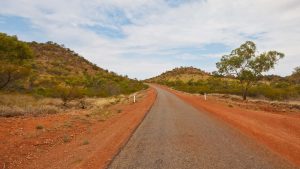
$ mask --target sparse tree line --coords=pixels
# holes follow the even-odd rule
[[[19,41],[16,36],[9,36],[0,32],[0,91],[5,92],[18,92],[32,94],[37,96],[52,97],[59,97],[66,103],[70,100],[85,97],[104,97],[122,94],[128,94],[145,88],[146,86],[141,82],[124,77],[100,68],[86,60],[71,50],[52,42],[48,42],[44,44],[40,44],[35,42],[30,43]]]
[[[159,83],[169,86],[177,90],[183,91],[191,93],[201,93],[199,94],[210,93],[231,94],[243,96],[243,92],[244,88],[243,87],[238,80],[231,80],[233,79],[228,80],[227,78],[222,78],[213,76],[205,80],[198,80],[196,81],[192,80],[188,82],[184,82],[180,80],[174,81],[160,81]],[[255,84],[254,84],[248,89],[247,96],[265,98],[272,100],[299,99],[300,95],[300,85],[291,81],[283,80],[285,81],[268,81],[270,82],[263,81],[259,81]]]

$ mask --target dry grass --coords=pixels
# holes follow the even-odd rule
[[[101,120],[105,120],[115,113],[121,113],[122,110],[111,111],[107,109],[113,105],[121,103],[124,104],[129,104],[133,102],[133,96],[136,95],[136,101],[139,101],[144,96],[144,92],[142,91],[129,95],[122,95],[105,98],[86,98],[78,100],[73,100],[67,103],[67,107],[63,105],[63,101],[61,99],[53,98],[43,98],[39,97],[39,98],[24,94],[9,93],[0,93],[0,117],[30,116],[40,116],[49,114],[53,114],[65,112],[85,112],[87,116],[94,115],[99,116]],[[83,110],[82,104],[84,104],[84,108]]]
[[[147,95],[144,94],[146,93],[142,91],[138,92],[137,92],[130,95],[121,95],[113,97],[108,98],[90,99],[85,100],[92,106],[90,109],[88,116],[92,116],[97,118],[100,121],[104,121],[109,118],[115,114],[122,113],[122,111],[121,109],[113,110],[109,109],[109,106],[121,103],[122,104],[129,104],[133,103],[133,99],[134,95],[136,96],[136,100],[137,102]]]
[[[300,105],[300,100],[289,100],[279,101],[275,101],[265,98],[249,97],[248,95],[247,100],[249,102],[264,102],[270,104],[283,104],[296,105]],[[239,101],[243,101],[241,96],[226,94],[210,94],[208,95],[214,96],[220,98],[226,98],[224,99],[229,98],[230,100]]]
[[[298,100],[275,101],[270,101],[272,100],[254,98],[248,97],[247,101],[243,101],[241,97],[240,96],[224,94],[211,94],[207,96],[209,97],[207,98],[212,97],[216,98],[216,99],[226,103],[245,108],[255,110],[262,110],[274,112],[289,112],[291,113],[296,112],[300,112],[300,101]]]
[[[77,110],[84,111],[88,114],[95,115],[100,115],[104,120],[111,116],[113,113],[107,110],[108,107],[119,103],[129,103],[133,101],[133,94],[128,96],[122,95],[106,98],[86,98],[78,100],[73,100],[67,103],[67,106],[64,106],[61,99],[53,98],[37,98],[30,95],[22,94],[17,94],[9,93],[11,94],[4,93],[0,93],[0,116],[4,117],[25,116],[29,115],[30,116],[38,116],[50,114],[54,114],[62,112],[67,112]],[[137,92],[136,99],[138,100],[143,96]],[[83,107],[83,103],[84,105],[84,110]]]
[[[7,117],[19,116],[24,115],[34,115],[34,116],[46,114],[54,114],[60,112],[60,109],[54,106],[46,105],[41,105],[33,107],[31,106],[20,107],[16,106],[12,106],[0,105],[0,116]]]
[[[72,139],[70,135],[66,134],[63,136],[63,141],[64,143],[68,143],[71,142]]]
[[[26,115],[35,115],[33,116],[48,114],[54,114],[62,111],[61,107],[61,103],[62,103],[59,99],[41,98],[39,99],[32,96],[19,94],[1,94],[0,97],[0,116],[7,117],[19,116]]]
[[[88,140],[84,140],[82,144],[83,145],[88,145],[89,143],[89,141]]]

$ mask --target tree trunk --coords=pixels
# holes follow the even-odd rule
[[[243,96],[243,97],[244,102],[247,98],[248,91],[248,87],[246,87],[245,89],[244,87]]]
[[[4,82],[1,86],[0,84],[0,89],[2,89],[8,85],[8,84],[11,80],[11,73],[9,72],[7,76],[7,78],[6,82]]]

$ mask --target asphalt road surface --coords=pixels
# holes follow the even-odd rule
[[[180,99],[176,96],[160,88],[156,88],[158,93],[157,98],[151,110],[125,146],[108,167],[112,169],[161,169],[203,169],[249,169],[253,168],[258,169],[283,169],[296,168],[280,157],[255,141],[242,134],[237,130],[227,125],[227,124],[204,112],[200,112]]]

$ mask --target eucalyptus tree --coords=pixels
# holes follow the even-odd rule
[[[220,74],[225,75],[229,75],[233,76],[239,80],[242,86],[243,100],[246,100],[248,93],[249,88],[259,80],[263,73],[273,69],[278,60],[283,58],[284,54],[276,51],[272,51],[264,52],[258,55],[255,43],[251,41],[247,41],[238,48],[233,50],[229,55],[222,56],[220,61],[216,65]]]
[[[17,37],[15,36],[9,36],[3,33],[0,33],[0,89],[4,88],[10,84],[11,83],[21,79],[28,76],[30,72],[31,67],[31,63],[33,56],[33,54],[29,46],[25,42],[19,41]]]

